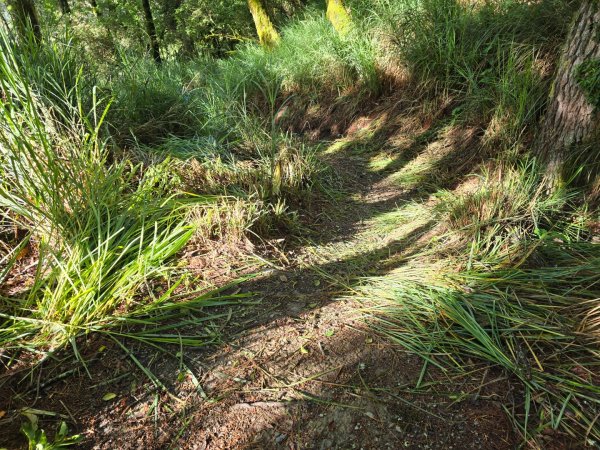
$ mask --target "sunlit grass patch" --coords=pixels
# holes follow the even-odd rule
[[[389,211],[381,213],[371,220],[371,226],[374,233],[388,233],[401,234],[406,231],[403,227],[415,227],[426,222],[431,219],[435,212],[427,207],[424,203],[415,201],[408,201],[400,204],[395,208]]]
[[[567,187],[550,190],[543,184],[543,172],[533,159],[514,165],[500,161],[484,170],[479,181],[452,191],[439,190],[433,194],[430,205],[431,218],[439,223],[436,236],[418,258],[411,256],[411,261],[400,260],[388,275],[366,279],[358,297],[374,307],[370,311],[374,327],[394,342],[421,356],[429,364],[448,370],[466,371],[475,360],[501,367],[510,379],[521,387],[521,395],[507,408],[524,440],[538,439],[542,430],[557,429],[592,444],[600,438],[600,428],[595,420],[600,409],[600,392],[595,381],[600,367],[597,362],[598,350],[594,317],[600,295],[598,274],[599,248],[592,240],[585,209],[576,206],[577,191]],[[411,218],[410,209],[390,212],[379,219],[392,230]]]
[[[428,180],[438,159],[433,157],[430,155],[419,155],[418,157],[410,161],[399,170],[390,174],[387,178],[388,182],[410,189],[410,188],[423,187],[424,183]]]
[[[381,153],[370,158],[369,163],[369,170],[373,172],[381,172],[383,171],[394,162],[395,158],[388,153]]]
[[[381,145],[375,144],[367,140],[348,138],[343,138],[335,141],[324,150],[323,151],[323,155],[335,155],[343,152],[353,155],[366,155],[377,152],[381,149]]]

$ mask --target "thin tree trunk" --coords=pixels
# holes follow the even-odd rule
[[[68,0],[59,0],[59,4],[62,12],[64,14],[70,14],[71,12],[71,10],[70,5]]]
[[[149,35],[152,53],[154,59],[156,63],[160,65],[162,61],[160,54],[160,49],[155,26],[150,5],[149,0],[142,0],[142,2],[145,18],[147,34]]]
[[[10,3],[14,23],[23,39],[28,39],[29,30],[31,30],[36,43],[40,43],[42,40],[42,36],[40,22],[36,7],[33,0],[12,0]]]
[[[280,37],[278,33],[273,25],[260,0],[248,0],[248,5],[253,18],[261,46],[272,47],[278,44]]]
[[[584,0],[576,14],[564,47],[554,83],[547,111],[542,126],[541,134],[537,143],[537,152],[548,164],[549,177],[556,177],[570,149],[584,142],[599,128],[598,105],[594,105],[594,100],[585,92],[580,75],[583,62],[600,62],[600,3],[596,0]]]

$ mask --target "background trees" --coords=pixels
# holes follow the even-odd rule
[[[70,3],[69,5],[69,0],[59,0],[59,5],[63,14],[70,14],[71,12]]]
[[[150,44],[152,52],[152,56],[157,64],[161,64],[160,48],[157,35],[156,29],[153,18],[149,0],[142,0],[142,4],[145,18],[146,30],[150,40]]]

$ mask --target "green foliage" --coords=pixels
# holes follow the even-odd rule
[[[442,215],[449,231],[461,237],[470,247],[470,265],[476,259],[483,258],[485,264],[492,258],[504,258],[508,253],[513,257],[522,244],[521,240],[526,239],[538,230],[552,228],[554,222],[576,194],[560,188],[547,193],[543,188],[543,168],[533,160],[516,165],[499,163],[492,174],[485,168],[476,190],[459,196],[449,192],[441,192],[437,194],[441,203],[435,208]]]
[[[448,96],[460,104],[460,117],[471,122],[475,120],[491,122],[491,133],[512,142],[519,138],[526,127],[535,124],[542,110],[547,97],[549,68],[555,59],[569,23],[573,8],[569,3],[558,0],[546,0],[535,3],[526,3],[500,0],[473,4],[451,0],[434,0],[395,2],[380,0],[368,5],[358,1],[358,9],[364,20],[381,28],[389,39],[391,48],[406,64],[422,88]]]
[[[13,42],[2,31],[0,41],[4,51],[0,59],[0,90],[5,100],[0,107],[3,120],[0,129],[0,169],[4,175],[0,184],[0,203],[5,219],[26,230],[39,255],[35,277],[31,286],[19,298],[2,297],[0,341],[5,349],[21,346],[51,348],[64,344],[80,334],[109,323],[117,308],[136,309],[135,298],[147,285],[147,280],[168,277],[167,260],[181,249],[194,233],[184,219],[191,206],[210,202],[206,197],[175,195],[173,172],[168,162],[141,173],[141,168],[126,160],[109,162],[109,148],[99,134],[106,112],[96,99],[91,111],[83,111],[78,85],[74,85],[75,105],[66,97],[52,96],[42,99],[40,93],[54,87],[53,73],[48,71],[48,79],[35,78],[41,71],[27,59],[21,59]]]
[[[106,83],[108,92],[115,98],[108,116],[108,122],[115,128],[114,133],[121,141],[135,140],[143,144],[148,144],[169,136],[194,136],[200,123],[197,87],[194,79],[201,75],[193,72],[203,70],[203,60],[196,65],[184,65],[175,61],[166,61],[159,67],[147,58],[129,57],[123,54],[121,63]]]
[[[5,348],[38,347],[45,349],[59,347],[86,332],[107,330],[120,321],[115,317],[116,311],[138,313],[145,303],[137,297],[154,295],[145,291],[150,280],[168,285],[174,269],[167,262],[197,233],[207,233],[197,227],[215,227],[214,220],[189,220],[193,214],[203,217],[201,210],[217,210],[220,221],[238,221],[237,216],[218,210],[231,207],[227,201],[215,206],[207,193],[234,195],[244,199],[239,225],[218,227],[244,234],[259,219],[262,228],[286,215],[286,202],[299,200],[311,186],[316,164],[311,152],[274,129],[265,133],[264,122],[249,115],[243,102],[243,86],[221,82],[221,69],[210,60],[200,60],[193,65],[168,61],[160,67],[121,52],[119,72],[100,78],[105,86],[100,90],[90,87],[95,75],[83,72],[70,45],[56,44],[23,51],[2,33],[1,90],[3,95],[0,169],[3,174],[0,201],[4,221],[28,232],[27,238],[2,257],[2,279],[8,275],[24,246],[35,246],[39,261],[33,284],[19,296],[2,298],[0,340]],[[170,289],[151,303],[156,310],[170,298]],[[114,143],[133,147],[126,152],[112,147]],[[203,169],[191,176],[185,170],[191,166]]]
[[[221,62],[223,75],[226,80],[236,77],[244,92],[281,89],[286,93],[302,93],[316,97],[324,92],[338,94],[351,89],[375,93],[381,89],[377,65],[378,50],[368,35],[357,29],[343,37],[338,34],[321,14],[312,13],[282,29],[282,39],[277,47],[268,51],[253,45],[243,46],[232,58]]]
[[[21,430],[28,440],[28,446],[29,450],[58,450],[74,446],[81,441],[81,436],[78,435],[68,436],[68,428],[65,422],[61,422],[58,430],[53,439],[49,440],[44,430],[39,428],[39,421],[37,415],[31,413],[27,413],[28,422],[24,423]]]
[[[232,51],[238,43],[255,38],[256,33],[248,6],[247,0],[237,0],[233,1],[184,1],[175,12],[178,34],[183,36],[183,42],[187,40],[194,43],[198,50],[204,50],[215,56],[223,56]]]

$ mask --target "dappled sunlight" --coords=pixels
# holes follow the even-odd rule
[[[309,5],[297,0],[201,1],[60,1],[55,4],[22,0],[0,10],[0,448],[171,449],[486,449],[594,447],[600,442],[600,247],[598,134],[591,113],[595,103],[600,10],[597,1],[544,0],[529,2],[338,0]]]
[[[374,156],[370,158],[369,165],[369,169],[373,172],[380,172],[385,170],[389,165],[393,163],[394,157],[388,153],[383,153]]]

